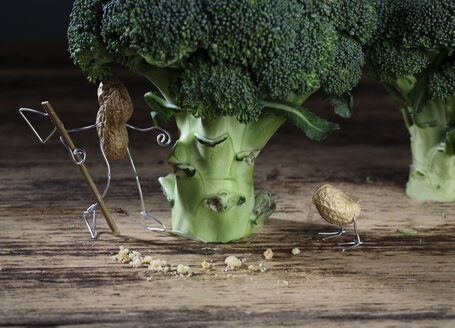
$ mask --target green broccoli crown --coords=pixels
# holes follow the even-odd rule
[[[174,70],[171,91],[176,104],[202,117],[215,117],[221,115],[236,116],[241,123],[255,120],[261,111],[260,99],[283,99],[290,95],[308,95],[322,88],[324,92],[340,95],[350,90],[359,80],[362,66],[364,61],[362,47],[371,37],[376,28],[377,16],[371,0],[193,0],[75,0],[68,32],[71,56],[93,82],[112,74],[110,64],[122,64],[143,75],[157,67],[165,67]]]
[[[455,47],[455,2],[451,0],[375,0],[375,4],[378,15],[378,28],[366,51],[366,69],[370,75],[383,82],[389,82],[407,76],[415,76],[428,71],[436,59],[439,64],[445,62],[438,57],[440,53],[453,51]]]
[[[407,28],[403,30],[403,43],[409,45],[415,45],[423,47],[430,50],[438,50],[442,48],[455,48],[455,1],[451,0],[426,0],[428,1],[405,0],[407,13],[404,23]]]
[[[183,58],[189,53],[196,50],[200,41],[204,39],[207,32],[207,27],[201,2],[197,0],[158,0],[154,1],[144,0],[108,1],[104,8],[101,33],[108,51],[122,57],[139,55],[149,64],[161,67],[169,66]]]
[[[365,52],[368,59],[368,64],[367,69],[370,75],[382,82],[392,82],[399,78],[416,75],[427,67],[430,61],[428,54],[426,51],[420,48],[400,46],[397,42],[391,41],[378,41]]]

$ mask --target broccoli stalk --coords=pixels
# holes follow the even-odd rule
[[[286,119],[298,127],[312,140],[321,141],[339,126],[327,121],[300,105],[312,94],[319,90],[334,107],[337,114],[348,118],[352,113],[352,98],[349,92],[358,83],[364,62],[363,45],[370,39],[376,26],[377,16],[371,0],[301,0],[297,1],[283,0],[185,0],[75,0],[68,32],[70,53],[76,64],[87,74],[90,81],[95,82],[114,75],[115,65],[122,65],[147,79],[158,89],[162,97],[150,92],[145,95],[144,100],[164,125],[174,117],[180,134],[169,156],[169,163],[175,172],[158,180],[172,209],[172,228],[175,233],[207,242],[226,242],[244,237],[260,227],[276,208],[271,193],[263,189],[255,198],[253,182],[254,163],[266,143]]]
[[[412,163],[406,188],[406,192],[409,197],[422,200],[449,201],[455,201],[455,133],[455,96],[440,97],[422,96],[426,91],[418,91],[418,86],[414,77],[407,77],[396,80],[394,84],[394,91],[390,90],[390,85],[386,87],[392,92],[399,102],[403,103],[402,111],[405,123],[410,135],[410,141],[412,157]],[[430,81],[429,92],[433,91]],[[432,75],[433,81],[437,75]],[[395,94],[398,90],[399,95]]]
[[[176,113],[176,122],[179,129],[179,137],[170,154],[169,162],[174,168],[175,173],[159,179],[167,199],[172,208],[173,232],[204,241],[218,241],[225,242],[247,236],[253,231],[261,227],[265,220],[275,210],[275,204],[271,195],[267,190],[262,190],[255,198],[253,183],[253,172],[255,160],[267,142],[283,122],[285,118],[278,118],[274,115],[263,115],[255,122],[244,124],[231,117],[224,117],[211,120],[204,120],[186,112]]]
[[[431,127],[421,128],[415,125],[409,127],[412,157],[412,163],[406,188],[406,192],[409,197],[422,200],[451,201],[455,201],[455,157],[452,152],[447,152],[443,140],[446,135],[446,128],[442,124]],[[426,106],[431,106],[433,110],[438,111],[443,114],[446,112],[445,105],[441,104],[433,103]],[[452,106],[452,112],[455,108]]]
[[[375,0],[379,19],[378,29],[366,51],[366,69],[369,75],[378,80],[396,101],[400,104],[406,126],[410,134],[412,161],[406,191],[409,197],[422,200],[455,201],[455,133],[455,69],[453,52],[455,48],[455,2],[448,0],[429,1],[415,0]]]

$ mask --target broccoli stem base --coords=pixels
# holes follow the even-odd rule
[[[450,135],[450,130],[454,121],[455,103],[449,98],[442,100],[429,100],[424,107],[421,116],[423,122],[429,122],[428,126],[420,127],[414,124],[409,127],[412,157],[412,164],[410,170],[409,179],[406,188],[406,192],[409,197],[422,200],[447,202],[451,201],[455,201],[455,156],[453,150],[453,141]]]
[[[212,120],[202,120],[182,111],[175,116],[180,136],[170,153],[169,164],[173,166],[175,173],[159,179],[164,193],[172,209],[172,229],[174,233],[205,242],[227,242],[248,236],[262,226],[264,222],[275,210],[275,204],[270,193],[264,189],[255,198],[253,180],[253,172],[255,159],[270,138],[284,121],[284,118],[272,115],[263,115],[257,122],[242,124],[230,117],[223,117]]]
[[[413,164],[411,166],[408,181],[406,187],[406,192],[409,197],[421,200],[446,202],[455,201],[455,155],[450,155],[445,152],[444,147],[441,143],[442,136],[444,135],[444,130],[441,126],[421,128],[413,125],[408,129],[411,135],[411,148]]]

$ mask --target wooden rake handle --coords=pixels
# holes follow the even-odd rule
[[[61,121],[51,105],[48,101],[42,102],[43,107],[65,143],[73,153],[76,161],[81,162],[78,166],[81,173],[90,190],[91,193],[102,212],[110,229],[115,236],[119,236],[120,232],[114,220],[104,202],[92,178],[83,162],[83,158],[78,154],[73,152],[77,149]]]

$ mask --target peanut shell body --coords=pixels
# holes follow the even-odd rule
[[[323,218],[328,222],[340,226],[344,226],[352,223],[354,215],[358,217],[360,213],[360,201],[353,201],[345,192],[340,189],[327,184],[319,187],[313,194],[313,202],[322,218]]]
[[[103,150],[109,160],[119,160],[125,156],[128,145],[128,133],[125,124],[131,117],[133,113],[133,105],[127,89],[119,80],[113,79],[109,79],[100,83],[98,90],[98,98],[99,106],[96,122],[101,124],[97,126],[97,132],[102,141]]]

